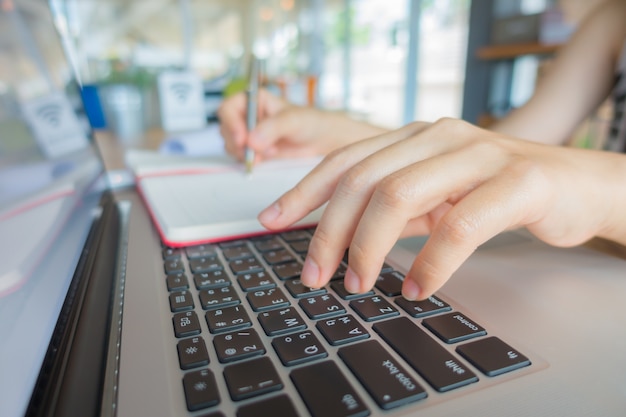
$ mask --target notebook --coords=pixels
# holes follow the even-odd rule
[[[70,87],[72,78],[46,8],[21,10],[22,2],[15,2],[42,55],[34,58],[12,34],[15,16],[9,8],[0,9],[0,35],[2,62],[46,62],[50,86],[40,72],[5,72],[6,65],[0,65],[0,81],[11,87],[0,93],[0,286],[0,416],[46,415],[171,416],[329,415],[374,416],[556,416],[622,416],[626,410],[626,296],[625,261],[585,247],[562,249],[549,247],[522,231],[501,234],[479,248],[434,297],[423,304],[409,304],[396,297],[398,285],[426,238],[401,239],[389,255],[373,293],[353,297],[342,291],[341,272],[321,293],[299,286],[296,270],[315,226],[283,233],[181,248],[165,246],[142,199],[134,188],[110,189],[88,129],[65,150],[47,154],[20,107],[24,101],[51,93],[66,92],[81,127],[82,106]],[[55,91],[28,89],[33,85],[49,87]]]

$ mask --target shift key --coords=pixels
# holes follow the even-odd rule
[[[397,352],[437,391],[444,392],[478,381],[477,376],[465,365],[430,336],[407,318],[403,317],[375,324],[372,328]]]
[[[350,345],[339,349],[339,355],[382,409],[390,409],[425,398],[428,394],[416,381],[378,341],[371,340],[362,343]]]

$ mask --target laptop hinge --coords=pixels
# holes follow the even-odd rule
[[[96,416],[101,414],[112,323],[112,312],[116,309],[112,302],[116,298],[119,269],[119,245],[121,237],[121,213],[118,205],[107,192],[103,198],[101,215],[94,221],[58,321],[33,394],[26,415],[39,417],[48,416]]]

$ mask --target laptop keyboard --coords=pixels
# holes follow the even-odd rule
[[[202,415],[221,416],[220,405],[230,401],[238,416],[297,416],[304,408],[313,416],[366,416],[381,410],[401,409],[407,405],[464,388],[531,365],[528,358],[437,296],[418,302],[408,301],[401,296],[402,273],[385,264],[373,290],[363,294],[348,294],[343,285],[346,258],[325,288],[311,289],[301,285],[299,275],[313,230],[295,230],[278,234],[184,248],[163,247],[164,266],[176,348],[187,411],[202,411]],[[295,407],[298,401],[306,406]]]

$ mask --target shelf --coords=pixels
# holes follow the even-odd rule
[[[486,60],[490,60],[514,58],[521,55],[540,54],[551,54],[558,50],[562,44],[519,43],[521,44],[492,45],[479,48],[476,53],[478,58]]]

